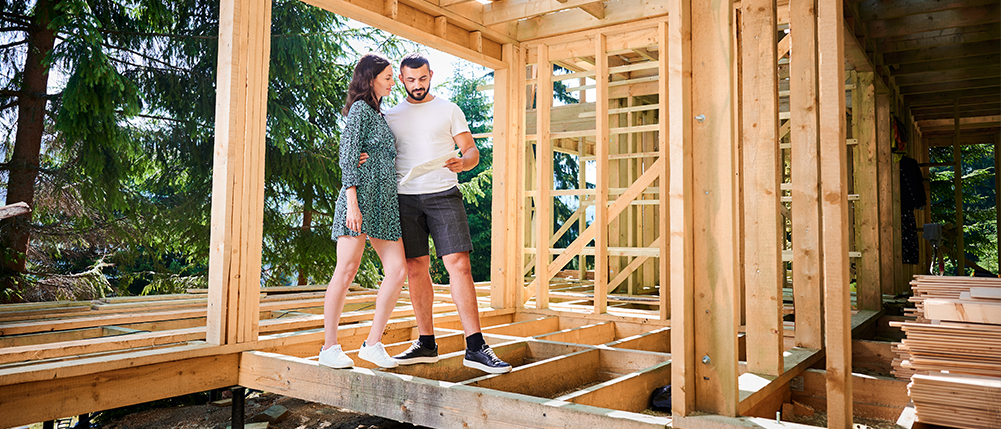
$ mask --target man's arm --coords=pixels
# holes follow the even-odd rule
[[[470,132],[464,132],[452,137],[462,154],[462,158],[453,158],[446,161],[446,168],[453,172],[458,173],[464,171],[468,171],[474,168],[478,165],[479,155],[478,149]]]

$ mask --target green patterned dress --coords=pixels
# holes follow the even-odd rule
[[[401,237],[395,165],[396,151],[395,139],[385,119],[366,102],[360,100],[353,103],[347,117],[347,122],[342,134],[339,150],[339,164],[341,168],[342,187],[336,202],[332,235],[334,239],[341,236],[357,236],[360,234],[346,228],[347,199],[346,190],[351,187],[357,187],[357,198],[362,217],[361,232],[378,239],[396,241]],[[358,162],[361,151],[370,155],[366,162],[359,168]]]

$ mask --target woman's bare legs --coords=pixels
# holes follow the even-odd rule
[[[371,345],[380,342],[385,328],[401,292],[402,285],[406,277],[406,261],[402,238],[395,241],[382,240],[370,237],[370,241],[378,254],[382,263],[385,275],[377,296],[375,315],[374,315],[370,332],[366,340],[366,344]]]
[[[335,271],[329,283],[325,294],[324,309],[324,350],[333,345],[337,345],[337,334],[340,316],[342,312],[347,292],[357,273],[366,242],[366,233],[355,237],[349,236],[340,236],[337,240],[337,259]]]

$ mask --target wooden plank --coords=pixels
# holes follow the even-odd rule
[[[790,34],[797,33],[802,36],[793,38],[791,48],[797,53],[790,56],[790,119],[787,123],[793,147],[791,154],[792,206],[793,278],[794,303],[796,310],[796,346],[820,349],[823,345],[823,321],[821,305],[822,292],[820,195],[817,88],[816,67],[816,11],[815,2],[791,2],[790,7]]]
[[[595,148],[596,162],[596,173],[595,186],[596,190],[595,207],[595,255],[594,259],[595,273],[595,289],[594,312],[598,314],[605,313],[607,305],[605,297],[607,293],[606,287],[609,277],[609,263],[607,251],[609,235],[609,230],[608,226],[610,219],[608,207],[609,201],[609,163],[608,158],[610,141],[608,132],[609,126],[609,118],[608,111],[609,107],[608,90],[609,74],[606,35],[598,34],[595,38],[595,56],[596,90],[595,94],[596,112],[595,128],[596,132]]]
[[[671,166],[665,165],[658,180],[659,202],[658,209],[657,226],[660,236],[659,244],[661,257],[657,261],[661,321],[671,319],[671,266],[670,257],[674,255],[671,250],[671,241],[669,237],[671,229],[671,221],[670,217],[671,203],[670,192]],[[658,26],[658,41],[661,53],[658,58],[658,73],[660,77],[658,94],[658,137],[659,159],[671,160],[670,143],[670,122],[669,93],[671,66],[669,56],[664,51],[670,52],[668,46],[671,36],[667,22],[661,22]]]
[[[778,83],[776,71],[777,57],[773,48],[776,43],[776,0],[743,0],[741,4],[740,37],[741,48],[742,128],[741,139],[743,162],[746,167],[742,175],[744,199],[743,206],[745,229],[743,234],[744,252],[743,270],[746,290],[747,359],[748,371],[777,377],[783,370],[782,288],[784,281],[781,268],[782,230],[779,206],[780,161],[778,143]]]
[[[809,367],[822,359],[825,353],[821,350],[800,348],[793,348],[787,352],[789,358],[785,360],[783,369],[778,375],[762,374],[751,371],[748,365],[748,371],[740,375],[739,380],[740,398],[739,413],[743,415],[774,393],[786,386],[793,378],[798,376]]]
[[[536,185],[539,196],[535,201],[536,213],[536,280],[536,308],[547,308],[549,303],[548,293],[550,276],[547,268],[550,262],[547,250],[552,232],[551,220],[553,199],[549,195],[552,189],[553,175],[553,164],[550,134],[550,108],[552,104],[552,66],[549,60],[549,51],[546,45],[539,45],[537,63],[539,65],[538,88],[536,95],[537,114],[536,167]]]
[[[14,427],[57,418],[116,408],[150,401],[236,385],[238,381],[236,369],[239,365],[239,354],[224,354],[184,359],[151,365],[144,365],[70,377],[65,377],[20,384],[13,388],[0,388],[0,426]],[[139,385],[156,386],[155,389],[137,389]]]
[[[307,3],[384,30],[427,46],[434,46],[439,50],[481,65],[485,67],[499,69],[508,66],[502,59],[501,47],[502,43],[515,43],[517,40],[509,35],[507,29],[485,26],[477,23],[478,19],[473,9],[468,8],[464,11],[443,8],[426,1],[400,1],[397,7],[397,15],[396,19],[386,15],[382,2],[364,0],[304,0]],[[434,17],[444,17],[454,24],[464,27],[448,26],[449,30],[446,39],[434,34]],[[482,41],[482,52],[477,52],[470,44],[469,32],[480,31],[484,37]]]
[[[855,212],[855,248],[863,256],[856,261],[856,275],[857,305],[859,309],[870,310],[878,310],[882,308],[882,295],[880,261],[881,253],[879,235],[879,174],[877,160],[877,141],[874,72],[857,72],[856,76],[855,89],[852,90],[852,114],[853,136],[858,142],[852,152],[854,158],[853,167],[855,191],[859,196],[859,201],[853,204]]]
[[[909,74],[895,77],[894,80],[897,86],[901,87],[913,85],[921,85],[933,83],[949,82],[968,79],[985,78],[989,78],[1001,76],[1001,71],[996,67],[979,67],[975,68],[963,69],[930,72]]]
[[[552,422],[574,421],[578,425],[590,427],[652,428],[665,426],[669,419],[624,412],[610,413],[604,409],[575,404],[555,403],[547,399],[418,378],[406,379],[395,374],[365,369],[333,371],[307,360],[266,353],[248,352],[241,357],[240,374],[240,385],[349,409],[360,412],[430,427],[490,427],[494,426],[537,427]],[[468,404],[463,407],[441,407],[441,403]]]
[[[709,364],[695,364],[696,375],[695,382],[696,409],[727,416],[737,415],[737,313],[740,306],[737,300],[738,266],[735,262],[737,243],[735,208],[737,192],[733,149],[735,145],[732,102],[735,95],[732,73],[734,54],[732,43],[732,1],[715,2],[695,0],[691,9],[692,29],[692,111],[698,118],[692,127],[693,164],[699,167],[693,171],[694,260],[699,262],[699,269],[694,271],[695,293],[694,323],[695,327],[695,357],[708,356]]]
[[[1001,24],[988,24],[957,27],[946,29],[912,34],[905,36],[886,38],[877,43],[879,51],[885,54],[894,52],[943,46],[977,42],[1001,38]]]
[[[899,0],[892,2],[886,2],[878,0],[864,0],[858,4],[859,16],[863,21],[883,20],[912,15],[925,14],[959,8],[993,4],[994,0],[949,0],[930,2],[922,0]]]
[[[881,38],[904,35],[953,27],[975,25],[998,22],[1001,18],[1001,7],[995,3],[989,5],[951,9],[917,14],[883,20],[879,20],[868,22],[869,37],[877,39]]]
[[[483,8],[483,24],[489,26],[501,23],[520,20],[544,15],[569,9],[603,3],[599,0],[516,0],[511,0],[503,2],[485,4]]]
[[[494,109],[494,119],[493,128],[495,132],[493,143],[495,160],[494,167],[494,179],[491,184],[493,201],[491,207],[492,219],[496,219],[492,226],[494,232],[491,236],[491,247],[495,249],[518,248],[514,244],[517,240],[518,194],[521,187],[513,185],[521,182],[517,178],[519,157],[518,153],[521,134],[520,122],[516,118],[524,116],[519,99],[525,85],[518,85],[524,77],[524,59],[521,47],[506,43],[503,48],[503,60],[511,65],[507,68],[495,70]],[[495,308],[512,308],[517,305],[517,295],[521,289],[518,262],[520,252],[492,252],[491,257],[491,306]]]
[[[879,263],[881,293],[892,295],[896,293],[894,287],[895,282],[893,268],[893,263],[895,256],[893,252],[893,211],[892,204],[893,198],[892,163],[890,122],[891,124],[889,94],[877,92],[875,97],[876,133],[876,168],[878,172],[878,189],[877,193],[878,207]]]
[[[671,361],[666,361],[637,372],[628,374],[573,393],[556,398],[556,400],[633,412],[642,412],[649,408],[649,398],[643,395],[637,395],[636,392],[650,392],[659,387],[671,384]]]
[[[849,288],[850,275],[847,257],[848,247],[847,157],[843,143],[846,139],[843,54],[844,38],[843,0],[817,0],[818,66],[818,93],[820,120],[819,145],[822,156],[820,164],[822,217],[824,229],[822,260],[824,269],[825,341],[827,367],[828,413],[828,428],[852,428],[852,393],[850,363],[850,330],[851,308]]]
[[[665,168],[669,173],[668,184],[670,188],[669,222],[670,238],[665,241],[670,252],[669,262],[671,303],[671,320],[673,332],[671,338],[672,362],[672,409],[675,416],[685,416],[695,411],[696,370],[695,343],[694,222],[693,215],[694,197],[693,180],[694,166],[692,134],[693,127],[692,88],[692,0],[670,1],[667,27],[668,89],[666,95],[672,108],[666,118],[669,122],[669,156],[660,158],[669,160],[670,168]]]
[[[541,340],[579,344],[598,345],[608,343],[614,341],[615,329],[614,323],[608,322],[601,322],[595,324],[572,328],[535,336],[533,338]]]
[[[638,0],[621,0],[605,3],[605,19],[598,20],[586,11],[578,9],[567,10],[558,14],[551,14],[524,20],[518,22],[516,38],[521,41],[526,41],[569,33],[580,32],[601,27],[604,31],[610,25],[626,23],[646,18],[659,17],[667,14],[668,5],[663,3]]]
[[[933,320],[944,320],[962,322],[985,323],[990,324],[1001,325],[1001,303],[993,303],[970,300],[960,300],[926,299],[923,304],[925,318]]]

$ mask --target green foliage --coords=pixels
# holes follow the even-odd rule
[[[996,199],[994,160],[995,154],[992,145],[962,145],[961,155],[963,164],[962,176],[965,259],[975,263],[995,274],[999,274],[997,246]],[[930,168],[931,205],[933,222],[945,224],[956,224],[955,203],[954,172],[951,166]],[[932,147],[930,161],[935,162],[953,162],[952,147]],[[955,273],[956,267],[953,259],[946,257],[946,273]],[[952,249],[955,245],[954,240],[948,238],[943,246]]]

